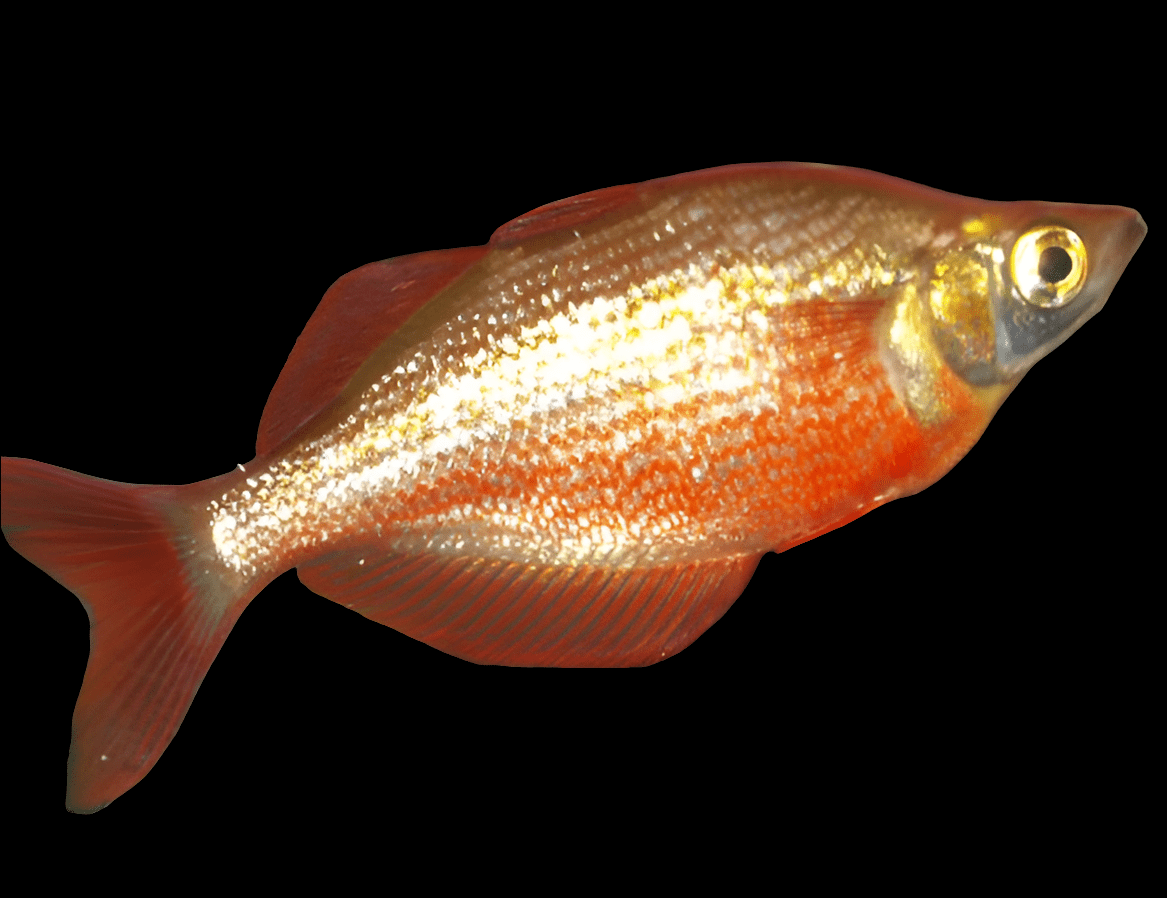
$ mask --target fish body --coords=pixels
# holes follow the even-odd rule
[[[142,778],[175,732],[199,682],[243,607],[276,576],[294,567],[313,590],[451,654],[488,664],[606,666],[651,664],[686,647],[740,594],[763,553],[792,547],[936,481],[967,452],[1024,373],[1101,307],[1146,230],[1136,213],[1119,207],[973,201],[866,172],[817,165],[735,166],[586,194],[535,211],[498,230],[489,246],[406,257],[357,269],[331,287],[286,364],[262,417],[255,459],[220,477],[186,487],[124,487],[21,459],[4,459],[4,530],[12,546],[79,594],[93,621],[93,650],[74,721],[69,807],[94,811]],[[131,522],[132,537],[110,538],[110,522]]]

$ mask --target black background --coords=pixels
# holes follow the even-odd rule
[[[425,250],[484,243],[497,226],[539,205],[588,190],[729,163],[790,159],[861,166],[972,197],[1125,204],[1141,210],[1152,231],[1103,311],[1025,378],[965,460],[935,486],[762,564],[751,585],[720,622],[683,653],[655,667],[624,672],[481,668],[444,655],[311,594],[288,572],[248,607],[207,676],[178,735],[150,775],[98,816],[106,827],[172,819],[185,808],[215,808],[253,820],[282,815],[415,812],[424,805],[454,816],[518,807],[551,818],[565,795],[602,813],[650,815],[691,798],[748,789],[774,803],[788,784],[884,783],[919,764],[969,783],[1003,769],[1050,790],[1079,761],[1083,735],[1137,745],[1143,715],[1136,698],[1151,668],[1147,621],[1162,584],[1148,580],[1148,518],[1161,490],[1155,451],[1160,401],[1144,361],[1161,339],[1151,171],[1160,169],[1140,119],[1113,106],[1119,87],[1103,89],[1076,113],[1087,127],[1049,129],[1048,97],[1013,90],[1008,82],[916,94],[860,77],[860,86],[819,96],[759,82],[751,90],[595,92],[580,82],[488,91],[411,89],[341,104],[327,91],[179,92],[155,103],[85,89],[22,137],[28,198],[20,200],[4,338],[5,455],[30,457],[117,481],[183,483],[210,477],[252,457],[259,415],[283,362],[322,294],[338,276],[369,261]],[[20,623],[10,633],[27,657],[14,704],[34,806],[61,817],[69,722],[88,651],[88,621],[78,601],[4,546],[4,585]]]

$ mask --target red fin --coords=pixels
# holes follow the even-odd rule
[[[808,372],[818,368],[837,369],[841,361],[844,367],[857,367],[863,358],[876,359],[878,352],[874,330],[877,321],[888,305],[886,298],[870,293],[851,297],[843,296],[811,300],[788,304],[776,326],[782,331],[778,339],[800,340],[813,349],[799,360],[799,370]]]
[[[862,170],[815,164],[782,162],[737,164],[682,173],[639,183],[620,185],[588,192],[539,207],[498,228],[491,238],[490,247],[503,247],[559,231],[578,228],[610,212],[638,200],[649,206],[683,188],[714,186],[745,177],[784,179],[810,176],[819,181],[831,181],[858,186],[867,186],[908,196],[920,196],[928,200],[948,195],[888,176]]]
[[[889,176],[865,170],[808,163],[779,162],[738,164],[687,172],[634,184],[621,185],[592,191],[542,206],[515,219],[497,229],[489,242],[492,248],[503,247],[559,231],[577,228],[634,201],[642,201],[647,208],[668,195],[675,195],[679,190],[715,186],[743,178],[774,179],[796,179],[809,177],[820,182],[832,182],[893,193],[906,199],[983,204]]]
[[[650,665],[685,648],[719,618],[744,589],[762,556],[754,555],[645,569],[622,569],[593,566],[552,567],[431,555],[378,557],[371,551],[347,550],[298,569],[301,581],[314,591],[444,652],[479,663],[518,666],[608,667]]]
[[[636,199],[639,192],[639,185],[628,184],[592,191],[542,206],[501,226],[493,234],[490,243],[490,247],[502,247],[554,232],[578,227],[609,212],[622,207]]]
[[[648,203],[665,194],[675,194],[679,189],[722,184],[747,178],[782,180],[796,180],[809,179],[821,184],[832,183],[894,195],[905,201],[940,202],[950,206],[954,204],[973,210],[983,211],[987,201],[967,198],[873,171],[829,164],[792,162],[771,162],[767,163],[741,163],[687,172],[646,181],[638,185]]]
[[[144,777],[173,738],[207,670],[246,603],[259,587],[244,596],[231,594],[227,584],[190,572],[189,560],[197,558],[198,540],[175,523],[184,517],[184,503],[174,501],[183,488],[136,486],[97,479],[26,459],[2,459],[2,521],[5,538],[16,551],[76,594],[83,601],[91,621],[90,656],[75,711],[68,767],[67,808],[87,814],[106,806]]]
[[[368,264],[343,275],[326,292],[295,345],[272,390],[261,417],[257,446],[257,456],[271,450],[326,406],[338,395],[368,356],[422,306],[486,254],[489,247],[470,247],[422,253]]]

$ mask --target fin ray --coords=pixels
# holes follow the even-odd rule
[[[3,534],[16,551],[79,596],[90,618],[90,656],[76,705],[68,766],[67,808],[78,813],[94,813],[125,792],[149,772],[176,733],[207,670],[246,603],[263,585],[258,583],[245,595],[235,595],[225,582],[193,573],[188,562],[196,540],[180,526],[183,488],[138,486],[101,480],[26,459],[3,458]]]
[[[257,442],[257,456],[271,451],[336,398],[371,353],[435,295],[463,274],[490,249],[485,246],[426,252],[367,264],[340,277],[326,292],[295,345],[270,394],[261,417]]]
[[[298,567],[299,578],[308,588],[364,615],[441,650],[478,663],[524,666],[637,666],[651,664],[684,648],[715,622],[741,593],[760,559],[761,553],[640,569],[584,565],[570,568],[428,554],[409,556],[376,553],[372,548],[350,548]]]
[[[592,191],[563,199],[537,208],[499,227],[491,237],[490,244],[492,248],[506,247],[528,240],[582,226],[593,220],[633,202],[639,197],[640,185],[627,184]]]

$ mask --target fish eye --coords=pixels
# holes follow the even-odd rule
[[[1045,308],[1056,308],[1064,305],[1076,296],[1084,284],[1087,272],[1087,256],[1084,244],[1075,232],[1059,225],[1043,225],[1031,229],[1022,234],[1014,244],[1010,258],[1010,268],[1013,281],[1026,302]]]

